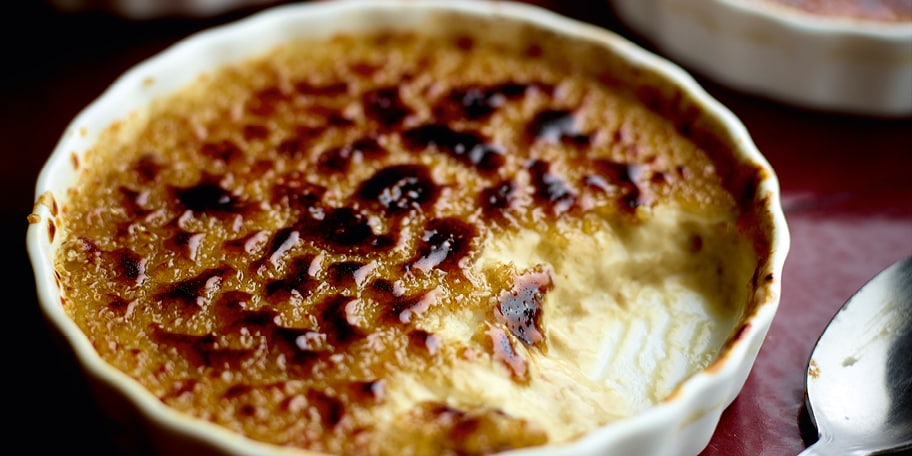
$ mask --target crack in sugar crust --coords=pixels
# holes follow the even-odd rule
[[[714,355],[713,333],[727,334],[732,302],[745,301],[742,275],[750,273],[750,244],[735,231],[735,200],[721,188],[712,163],[690,142],[628,95],[545,55],[538,48],[502,49],[463,37],[433,39],[384,34],[369,38],[339,36],[330,41],[289,45],[266,58],[207,75],[186,90],[113,127],[87,156],[82,182],[62,209],[64,239],[57,263],[68,311],[104,359],[138,380],[168,406],[266,442],[321,451],[360,454],[395,454],[402,449],[472,454],[568,440],[662,399],[681,378],[708,364]],[[605,353],[600,332],[638,320],[663,321],[664,336],[694,327],[669,346],[682,370],[633,362],[626,369],[643,377],[635,386],[594,370]],[[675,292],[696,294],[701,302],[692,316],[672,305]],[[721,266],[733,251],[747,259],[729,272]],[[618,358],[640,342],[619,342]],[[637,310],[637,300],[656,304]]]

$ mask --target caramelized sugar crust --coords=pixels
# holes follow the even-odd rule
[[[666,213],[698,214],[709,228],[678,225],[649,242],[679,242],[670,248],[677,254],[621,266],[644,276],[678,260],[682,275],[698,268],[683,260],[711,250],[715,237],[751,249],[734,228],[738,210],[705,153],[629,95],[532,46],[521,50],[501,48],[462,37],[432,39],[405,35],[384,35],[292,44],[264,58],[209,74],[178,94],[113,127],[86,157],[81,180],[62,209],[62,246],[57,264],[66,308],[104,359],[134,378],[168,406],[265,442],[328,452],[356,454],[479,454],[570,439],[632,411],[605,380],[564,359],[600,335],[577,332],[587,328],[585,298],[554,302],[551,296],[575,282],[554,263],[489,255],[496,245],[513,246],[533,232],[552,256],[595,238],[625,238]],[[593,259],[617,259],[626,239],[617,244],[599,244],[576,261],[584,271]],[[744,291],[724,292],[704,286],[711,301],[741,298]],[[716,352],[697,353],[691,370],[702,368]],[[712,263],[706,283],[721,282],[722,266]],[[595,275],[578,286],[597,287],[614,279]]]

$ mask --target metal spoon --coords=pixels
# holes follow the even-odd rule
[[[912,255],[891,265],[869,281],[851,297],[835,315],[818,340],[808,362],[805,396],[808,414],[816,427],[819,437],[818,441],[801,452],[800,456],[821,455],[869,455],[912,450]]]

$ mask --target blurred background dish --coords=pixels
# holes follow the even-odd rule
[[[106,12],[130,20],[147,20],[168,17],[193,17],[202,18],[215,16],[246,8],[257,8],[279,3],[279,0],[47,0],[51,6],[61,11],[71,13],[93,11]]]
[[[912,3],[908,0],[752,0],[767,3],[772,7],[778,7],[787,8],[824,18],[879,22],[889,23],[894,22],[912,21]]]
[[[905,0],[854,1],[778,0],[610,0],[620,20],[661,52],[692,71],[732,88],[798,107],[837,113],[884,117],[899,117],[912,114],[912,2]]]

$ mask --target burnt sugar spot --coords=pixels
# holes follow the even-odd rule
[[[584,146],[590,144],[590,137],[577,130],[575,117],[573,111],[561,110],[545,110],[537,114],[528,125],[527,130],[528,137],[532,141],[541,141],[553,143],[562,143],[580,146]]]
[[[330,265],[327,269],[327,282],[338,288],[344,288],[356,286],[360,288],[366,280],[366,278],[374,268],[374,264],[361,261],[341,261]]]
[[[186,258],[192,261],[196,260],[205,237],[205,233],[194,233],[178,228],[176,233],[170,237],[165,242],[166,248],[172,251],[177,252]]]
[[[388,301],[389,314],[391,322],[396,323],[407,324],[411,323],[414,317],[425,312],[438,301],[439,295],[436,289],[430,291],[396,296]]]
[[[238,161],[243,158],[244,153],[237,144],[230,140],[224,140],[215,142],[207,142],[202,145],[200,149],[200,154],[205,157],[215,160],[224,164],[230,164]]]
[[[265,139],[269,137],[270,131],[269,127],[265,125],[257,124],[248,124],[243,127],[243,136],[245,140],[249,142],[252,141]]]
[[[339,425],[345,415],[345,404],[340,398],[331,396],[325,392],[311,389],[306,394],[307,404],[318,414],[325,428],[332,429]]]
[[[133,170],[139,179],[139,183],[146,184],[151,183],[156,181],[163,167],[159,162],[156,155],[152,153],[146,153],[139,158],[133,166]]]
[[[53,243],[56,236],[57,227],[52,218],[47,219],[46,227],[48,238],[49,243]]]
[[[437,290],[423,291],[408,293],[403,289],[397,283],[384,278],[376,278],[363,291],[363,298],[374,302],[386,310],[385,322],[389,324],[409,324],[414,316],[424,312],[437,302],[439,296]]]
[[[309,370],[317,363],[328,358],[331,353],[332,347],[328,345],[325,334],[308,328],[298,328],[276,327],[271,341],[277,351],[283,355],[292,368]]]
[[[364,113],[367,118],[373,120],[382,127],[387,128],[398,126],[412,113],[412,109],[403,102],[399,91],[399,87],[395,86],[388,86],[374,89],[367,92],[362,95],[362,104]]]
[[[457,87],[453,89],[439,102],[434,107],[435,118],[442,122],[449,122],[462,119],[473,120],[481,120],[488,117],[511,100],[518,99],[525,95],[529,85],[515,82],[506,82],[501,84],[489,85],[472,85]]]
[[[588,186],[603,192],[617,199],[620,208],[626,210],[634,210],[644,202],[641,197],[642,193],[633,176],[639,173],[639,166],[605,159],[599,159],[592,162],[589,168],[591,172],[584,177],[584,183]]]
[[[503,363],[510,371],[511,375],[514,379],[524,380],[528,379],[528,374],[526,362],[516,351],[511,340],[500,327],[490,326],[486,332],[490,338],[492,345],[492,356],[495,361]]]
[[[341,294],[337,294],[326,297],[314,306],[313,312],[317,318],[320,332],[326,335],[328,342],[336,348],[342,348],[346,345],[365,336],[364,332],[356,323],[359,300],[354,297]]]
[[[131,285],[140,285],[147,279],[146,270],[147,260],[140,255],[128,248],[120,248],[111,253],[112,261],[116,268],[119,278]]]
[[[258,230],[238,238],[228,239],[222,243],[222,250],[232,254],[248,255],[256,252],[266,244],[270,237],[268,232],[263,230]]]
[[[344,95],[348,93],[349,89],[349,85],[345,82],[314,83],[307,81],[299,81],[294,84],[294,88],[297,93],[302,95],[320,97],[331,97]]]
[[[472,50],[475,46],[475,42],[473,38],[465,35],[461,35],[455,39],[455,44],[457,48],[463,51],[468,51]]]
[[[287,207],[300,212],[312,212],[320,209],[323,198],[327,190],[325,187],[308,181],[306,174],[299,172],[294,172],[277,178],[271,192],[271,203],[278,206]]]
[[[410,263],[409,268],[427,272],[433,268],[437,268],[447,272],[452,272],[461,270],[460,262],[470,254],[473,241],[478,234],[475,226],[471,224],[454,217],[431,219],[427,224],[418,246],[416,258]]]
[[[255,309],[248,309],[252,295],[245,292],[234,290],[223,293],[215,303],[213,307],[218,326],[218,333],[211,336],[238,336],[246,334],[260,336],[269,352],[284,359],[283,363],[293,369],[309,369],[316,362],[330,354],[331,348],[327,341],[326,335],[310,328],[291,328],[282,326],[278,314],[270,307]]]
[[[549,441],[546,433],[526,419],[512,416],[500,409],[482,406],[464,410],[455,408],[445,402],[427,401],[418,404],[410,410],[410,419],[421,424],[423,433],[440,442],[447,442],[446,453],[464,455],[480,453],[479,448],[488,449],[482,453],[496,452],[506,448],[517,448],[541,445]]]
[[[338,127],[350,127],[355,125],[356,121],[348,117],[346,113],[340,109],[327,106],[314,105],[308,108],[307,112],[317,117],[322,118],[325,128]]]
[[[299,159],[309,156],[311,147],[315,140],[326,130],[325,126],[300,125],[295,128],[295,132],[281,141],[277,147],[278,153],[283,156]]]
[[[379,208],[388,214],[395,214],[413,210],[427,211],[435,203],[439,196],[440,189],[431,176],[430,171],[426,166],[415,164],[406,164],[387,167],[379,170],[372,176],[360,184],[355,196],[361,201],[367,203],[368,207]]]
[[[382,64],[365,61],[356,61],[358,62],[353,62],[348,65],[348,69],[354,73],[360,76],[365,77],[371,77],[380,70],[383,66]]]
[[[200,382],[198,379],[178,379],[169,391],[162,395],[162,399],[186,397],[185,396],[194,394],[198,389]]]
[[[372,137],[365,137],[357,140],[349,144],[342,146],[329,149],[325,151],[318,157],[317,164],[319,170],[329,173],[342,173],[348,171],[353,163],[360,163],[366,160],[375,160],[386,155],[387,151],[379,144],[376,138]]]
[[[533,43],[529,44],[525,51],[525,55],[532,58],[538,58],[544,55],[544,50],[539,43]]]
[[[197,184],[186,188],[171,187],[171,191],[178,204],[182,209],[189,210],[198,215],[203,214],[221,216],[236,214],[242,214],[250,209],[250,205],[242,201],[240,197],[222,186],[220,177],[209,174],[204,174]]]
[[[132,220],[144,217],[153,211],[145,208],[148,201],[149,195],[149,191],[136,191],[124,186],[120,186],[118,189],[121,195],[121,207],[123,207],[126,212],[127,217]]]
[[[285,93],[278,86],[268,86],[257,91],[250,96],[246,102],[245,106],[247,111],[252,114],[265,117],[273,115],[278,107],[282,104],[286,103],[290,99],[289,95]]]
[[[181,311],[185,313],[194,313],[200,310],[210,299],[218,289],[223,280],[236,274],[236,270],[229,266],[224,266],[216,268],[210,268],[193,277],[162,286],[153,297],[164,305],[175,304],[179,305]]]
[[[363,292],[365,296],[384,305],[389,305],[398,297],[402,296],[404,293],[402,289],[394,282],[385,278],[376,278],[370,282]]]
[[[311,254],[293,258],[289,263],[285,276],[279,279],[268,282],[264,288],[266,297],[273,303],[286,302],[293,298],[298,299],[305,298],[311,295],[318,283],[314,278],[313,270],[315,266],[316,256]]]
[[[235,384],[226,389],[223,394],[223,398],[228,399],[234,399],[246,395],[252,391],[253,391],[253,387],[251,385],[243,384]]]
[[[83,235],[81,235],[76,238],[77,245],[76,250],[90,262],[102,251],[96,242],[92,239]]]
[[[287,227],[277,231],[271,238],[265,251],[263,256],[259,261],[254,263],[257,267],[267,262],[272,265],[276,266],[283,260],[285,255],[293,248],[297,245],[300,237],[298,231],[291,227]]]
[[[458,131],[445,124],[426,124],[408,129],[403,133],[402,138],[405,146],[415,152],[420,152],[433,148],[452,157],[462,164],[473,167],[482,172],[489,173],[501,168],[505,164],[504,151],[500,147],[489,143],[487,139],[479,133],[471,131]]]
[[[502,217],[513,205],[516,198],[517,189],[515,183],[510,180],[504,180],[492,186],[485,188],[480,192],[478,204],[482,209],[484,214],[489,218],[497,219]]]
[[[531,181],[534,188],[534,197],[538,202],[551,207],[554,213],[558,214],[568,211],[576,202],[577,196],[564,179],[550,171],[550,163],[540,160],[534,160],[527,165],[531,177]]]
[[[759,167],[753,167],[748,170],[742,169],[738,174],[737,178],[740,179],[741,187],[736,194],[739,198],[740,207],[746,207],[754,204],[761,181],[765,178],[766,171]],[[726,175],[728,180],[736,180],[733,176]]]
[[[121,317],[125,317],[127,318],[131,316],[133,308],[136,304],[137,300],[129,300],[121,296],[109,294],[105,296],[107,309],[112,311]]]
[[[236,370],[241,368],[245,360],[250,358],[256,350],[252,348],[234,348],[222,346],[219,342],[218,337],[212,334],[195,335],[176,333],[163,329],[160,325],[152,323],[150,332],[152,339],[156,344],[173,347],[182,354],[184,358],[197,367],[211,368],[217,371],[226,370]]]
[[[512,334],[523,343],[527,345],[537,345],[544,339],[544,333],[542,327],[542,314],[544,295],[552,286],[550,275],[546,272],[538,271],[528,271],[516,277],[511,289],[504,292],[498,297],[498,302],[495,312],[496,319],[507,327]]]
[[[439,352],[441,345],[440,337],[425,330],[421,329],[414,329],[408,333],[410,346],[418,351],[418,352],[433,356]]]
[[[698,253],[703,250],[704,242],[702,236],[698,234],[693,234],[690,239],[690,250],[694,253]]]
[[[349,400],[363,404],[368,403],[381,403],[386,397],[386,385],[384,380],[380,379],[372,380],[358,381],[350,382],[347,389]]]
[[[367,216],[361,212],[348,207],[340,208],[326,208],[318,214],[314,213],[304,214],[294,225],[299,232],[302,238],[322,249],[334,253],[340,253],[361,254],[388,251],[396,244],[396,237],[390,234],[376,234]]]
[[[216,299],[213,308],[213,314],[221,334],[239,334],[243,331],[252,334],[271,334],[278,323],[278,317],[275,311],[269,308],[253,310],[249,308],[253,296],[249,293],[232,289],[223,293]]]

